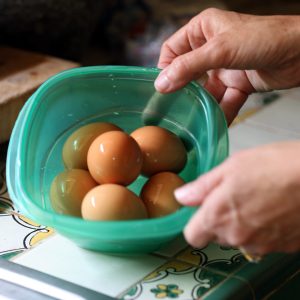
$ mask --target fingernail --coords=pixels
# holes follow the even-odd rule
[[[187,193],[187,189],[185,188],[179,188],[174,191],[174,196],[175,194],[176,199],[180,200],[184,200],[185,196],[186,198]]]
[[[159,91],[167,91],[169,88],[171,84],[169,79],[165,73],[166,72],[162,72],[157,78],[154,83],[155,88]]]

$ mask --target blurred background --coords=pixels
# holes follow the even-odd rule
[[[163,41],[177,29],[187,22],[192,16],[209,7],[215,7],[247,13],[271,15],[269,14],[300,14],[300,0],[294,0],[189,0],[104,0],[100,1],[94,0],[66,0],[62,1],[48,0],[0,0],[0,44],[49,54],[59,57],[76,61],[83,65],[115,64],[132,65],[155,66],[158,58],[160,47]]]

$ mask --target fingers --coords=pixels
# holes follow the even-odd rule
[[[225,206],[220,204],[224,196],[224,189],[221,184],[209,194],[205,200],[202,205],[196,212],[190,220],[186,226],[184,230],[184,235],[187,242],[194,247],[200,248],[206,246],[209,242],[222,239],[227,244],[226,236],[220,237],[218,228],[220,228],[220,224],[224,222],[223,216],[227,215],[226,211],[229,209]]]
[[[178,56],[182,54],[186,53],[192,50],[191,46],[188,39],[187,26],[186,24],[185,26],[180,29],[169,38],[162,46],[159,59],[158,64],[157,63],[158,68],[164,69],[166,67]]]
[[[199,15],[193,18],[189,23],[185,25],[171,36],[162,46],[158,63],[158,67],[163,69],[169,65],[176,57],[189,52],[196,48],[197,48],[204,44],[206,40],[202,31],[201,24],[201,13]]]
[[[209,76],[207,81],[204,84],[204,88],[216,99],[218,103],[220,103],[225,93],[227,88],[222,81],[212,74],[211,76],[209,71]]]
[[[199,209],[194,214],[184,229],[185,237],[188,243],[195,247],[202,247],[211,241],[215,241],[237,247],[243,247],[248,254],[259,255],[277,251],[286,252],[298,251],[300,247],[299,212],[300,205],[299,196],[299,170],[296,159],[294,159],[294,167],[286,167],[285,160],[281,157],[296,157],[299,145],[294,143],[285,143],[287,148],[278,145],[274,149],[274,145],[260,147],[260,149],[243,151],[232,156],[216,168],[191,183],[184,186],[175,192],[178,201],[185,205],[200,205]],[[263,162],[263,166],[258,167],[254,164],[258,161]],[[284,184],[278,184],[283,177],[285,179]],[[243,176],[247,169],[247,177]],[[285,199],[282,207],[282,199]]]
[[[231,60],[230,50],[228,47],[228,42],[223,37],[219,36],[212,39],[199,48],[187,53],[178,56],[160,73],[155,82],[155,88],[162,93],[169,93],[185,86],[187,83],[200,77],[209,70],[228,67]]]
[[[200,248],[204,247],[210,242],[216,239],[216,236],[213,229],[207,221],[206,223],[206,218],[204,213],[206,208],[200,207],[190,220],[184,229],[184,236],[187,243],[194,247]]]
[[[227,88],[223,96],[223,97],[219,103],[225,115],[227,122],[228,126],[229,126],[237,115],[239,111],[247,99],[249,95],[245,93],[240,90],[233,88]]]
[[[201,176],[196,180],[185,185],[175,190],[175,197],[181,204],[191,206],[200,205],[210,192],[211,193],[222,181],[223,176],[222,167],[218,167],[211,171]]]
[[[224,113],[227,120],[228,125],[230,125],[247,99],[250,94],[255,91],[247,78],[246,74],[242,71],[232,70],[220,70],[216,71],[208,71],[209,76],[207,80],[204,85],[204,88],[209,92],[210,92],[220,105]]]

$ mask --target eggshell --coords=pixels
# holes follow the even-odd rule
[[[88,168],[93,178],[100,184],[109,183],[114,183],[123,185],[127,185],[134,181],[140,173],[142,165],[142,153],[136,141],[126,133],[119,131],[112,131],[103,134],[96,138],[91,145],[88,151],[87,160],[88,164]]]
[[[149,217],[152,218],[161,217],[172,213],[179,209],[181,206],[176,200],[174,194],[174,190],[184,184],[184,182],[177,174],[169,172],[163,172],[154,175],[146,182],[141,191],[141,195],[140,196],[145,204]]]
[[[94,139],[103,133],[114,130],[121,131],[122,129],[115,125],[110,123],[102,122],[98,122],[96,123],[92,123],[81,127],[72,133],[68,138],[65,143],[63,147],[62,155],[64,164],[66,168],[71,169],[75,168],[82,169],[87,169],[87,153],[90,146]]]
[[[50,190],[50,198],[53,209],[58,213],[76,216],[81,216],[81,204],[84,197],[88,192],[97,185],[97,184],[91,176],[88,171],[84,170],[76,169],[67,170],[57,175],[52,182]]]
[[[186,163],[187,159],[187,155],[186,150],[183,143],[180,138],[170,131],[164,128],[156,126],[146,126],[137,129],[130,134],[136,140],[140,147],[142,151],[143,155],[143,163],[141,172],[146,176],[150,176],[157,173],[165,171],[175,172],[176,173],[181,171],[184,167]]]
[[[82,205],[82,218],[90,220],[120,220],[143,219],[147,218],[147,212],[144,204],[140,198],[131,191],[125,187],[120,185],[114,184],[103,184],[92,189],[84,198]]]

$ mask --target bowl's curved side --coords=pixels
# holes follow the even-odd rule
[[[213,140],[212,145],[215,145],[214,152],[214,157],[209,169],[211,169],[221,163],[228,157],[229,153],[229,142],[227,122],[224,114],[222,110],[217,102],[211,94],[203,88],[202,93],[210,97],[211,101],[209,103],[211,107],[211,115],[214,119],[213,134]]]
[[[26,116],[29,110],[29,108],[33,101],[34,93],[26,102],[20,112],[14,125],[9,143],[7,154],[6,165],[6,179],[8,192],[12,201],[18,210],[25,214],[29,214],[27,210],[23,203],[18,196],[18,189],[17,184],[18,180],[17,176],[20,165],[19,155],[20,147],[20,142],[22,137],[22,133],[26,120]]]
[[[222,162],[228,157],[229,153],[229,143],[227,122],[224,113],[215,99],[206,89],[201,86],[198,82],[192,81],[189,85],[192,91],[196,96],[204,107],[206,114],[206,125],[210,132],[206,134],[208,142],[206,146],[207,155],[202,172],[203,173],[210,171],[214,167],[218,165]]]
[[[171,215],[155,220],[137,220],[125,223],[123,222],[97,222],[85,221],[79,218],[61,215],[50,211],[42,207],[38,202],[33,201],[32,197],[23,186],[22,177],[26,178],[26,172],[23,172],[23,165],[18,162],[26,158],[22,147],[26,147],[25,135],[28,139],[31,133],[26,123],[28,113],[32,115],[37,112],[39,107],[37,102],[43,100],[42,97],[32,97],[28,104],[24,109],[20,115],[14,129],[11,142],[9,148],[7,178],[12,197],[21,212],[36,222],[52,227],[62,234],[69,238],[82,247],[107,252],[150,252],[155,250],[172,239],[181,232],[184,226],[192,214],[195,209],[186,207]],[[225,159],[228,155],[228,141],[226,121],[222,112],[216,101],[199,85],[193,83],[194,90],[198,97],[206,99],[204,105],[208,115],[210,116],[208,121],[212,129],[212,134],[210,134],[210,143],[212,143],[210,158],[204,171],[207,171]],[[119,66],[110,68],[106,67],[102,69],[98,67],[92,67],[78,68],[63,72],[55,76],[43,84],[36,92],[39,96],[44,94],[47,89],[55,87],[55,84],[60,84],[62,79],[91,72],[91,76],[95,76],[98,72],[119,72],[133,76],[134,72],[145,75],[149,81],[153,82],[153,78],[159,73],[158,69],[151,69],[132,67],[121,67]],[[23,127],[27,127],[25,131]],[[26,134],[23,133],[27,130]]]

